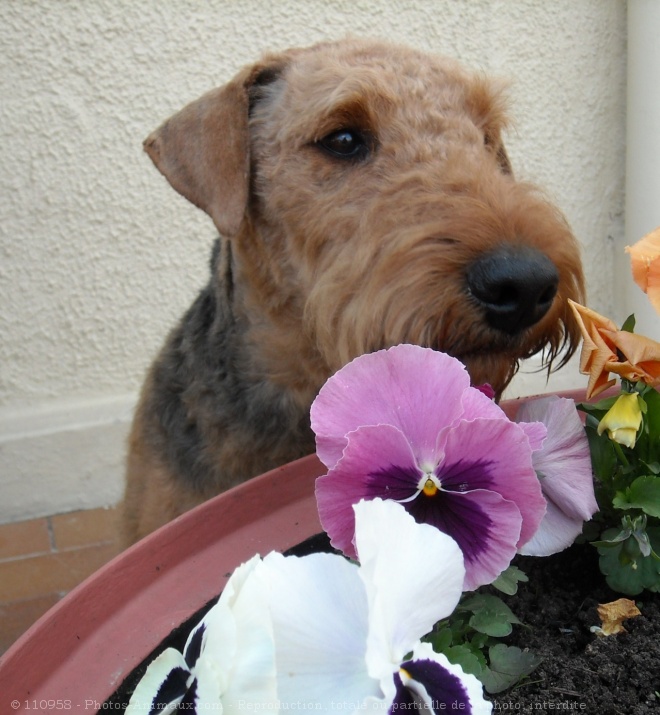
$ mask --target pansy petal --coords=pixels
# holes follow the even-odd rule
[[[592,465],[588,439],[573,400],[551,396],[530,401],[522,405],[515,419],[522,422],[543,422],[547,428],[547,437],[541,450],[534,452],[532,459],[535,470],[540,475],[542,491],[548,500],[556,505],[569,517],[587,521],[598,509],[594,493]]]
[[[530,449],[535,453],[541,450],[545,442],[547,435],[547,429],[545,425],[540,421],[530,421],[520,422],[519,425],[527,437],[530,444]],[[532,458],[534,462],[534,456]]]
[[[546,514],[538,529],[531,539],[519,549],[519,554],[533,556],[548,556],[559,552],[571,546],[582,530],[584,522],[583,518],[569,516],[560,508],[550,500],[548,500]]]
[[[532,450],[527,436],[520,426],[505,419],[477,419],[470,422],[459,422],[454,427],[439,434],[437,451],[440,458],[447,454],[446,462],[441,461],[437,474],[444,489],[465,491],[476,489],[484,489],[494,491],[516,504],[523,519],[518,546],[528,541],[537,529],[545,512],[545,502],[537,476],[532,464]],[[466,467],[461,470],[456,467],[462,462]],[[446,471],[448,478],[442,476]]]
[[[234,615],[226,602],[220,601],[214,605],[197,627],[190,634],[184,651],[187,661],[193,661],[189,654],[201,635],[201,649],[192,669],[196,673],[207,652],[213,660],[220,679],[218,686],[222,693],[229,685],[230,673],[235,659],[238,640]]]
[[[206,625],[204,622],[200,622],[189,634],[184,650],[183,655],[187,665],[188,669],[192,669],[197,662],[202,649],[203,640],[206,630]]]
[[[216,654],[215,658],[223,658],[227,671],[234,657],[236,637],[236,628],[232,610],[240,594],[244,584],[260,560],[260,556],[255,556],[236,568],[225,585],[217,602],[207,613],[189,635],[184,650],[184,655],[189,666],[193,668],[202,650],[207,646],[209,638],[211,647]]]
[[[403,663],[398,677],[397,694],[389,712],[396,714],[404,703],[410,703],[410,709],[416,705],[426,705],[433,714],[458,711],[471,715],[487,715],[492,712],[492,705],[483,696],[483,686],[475,676],[465,673],[460,666],[450,663],[444,655],[435,653],[428,643],[420,643],[415,649],[410,660]]]
[[[401,505],[389,500],[376,499],[361,502],[354,507],[356,515],[356,542],[360,563],[359,575],[364,584],[369,606],[369,633],[367,643],[367,662],[370,675],[379,679],[390,673],[419,639],[430,631],[436,622],[452,613],[460,597],[465,573],[461,551],[453,539],[429,525],[416,523]]]
[[[134,715],[151,712],[152,706],[164,713],[171,712],[184,697],[192,678],[182,654],[172,648],[168,648],[149,664],[145,673],[133,692],[125,712],[129,715]]]
[[[227,708],[235,707],[240,708],[253,704],[262,706],[277,703],[277,688],[274,635],[267,590],[263,587],[263,581],[257,575],[261,562],[255,561],[254,569],[240,585],[240,590],[236,594],[232,609],[236,632],[236,648],[228,685],[223,691],[223,705]],[[219,641],[212,651],[210,640],[208,645],[211,656],[224,646]]]
[[[210,702],[221,697],[224,706],[230,706],[239,701],[262,704],[276,701],[276,686],[273,635],[266,596],[260,582],[255,579],[254,573],[261,560],[256,556],[237,567],[226,584],[218,601],[191,632],[184,649],[185,660],[195,676],[197,681],[194,697],[196,703]]]
[[[198,681],[196,677],[190,685],[181,701],[176,707],[176,712],[183,711],[196,713],[201,711],[200,705],[202,706],[213,701],[217,709],[218,699],[216,698],[203,704],[199,702],[198,693]],[[153,715],[159,715],[161,711],[160,709],[156,709]]]
[[[272,553],[265,557],[259,574],[268,590],[274,630],[278,671],[278,697],[282,709],[295,707],[295,702],[313,702],[315,709],[331,711],[333,702],[344,701],[360,704],[365,697],[381,695],[378,682],[369,677],[365,663],[368,615],[366,594],[356,566],[339,555],[318,553],[301,558]]]
[[[463,420],[471,420],[477,418],[504,419],[508,419],[501,407],[479,388],[473,388],[463,392],[462,399],[463,413],[460,418]]]
[[[242,589],[247,580],[251,577],[252,572],[257,568],[261,560],[259,555],[255,555],[250,559],[240,565],[234,570],[222,591],[219,601],[226,604],[231,608],[233,608],[237,599],[240,595]]]
[[[522,518],[517,505],[493,491],[479,489],[466,492],[448,492],[441,490],[431,497],[421,496],[405,506],[417,522],[430,524],[453,537],[462,551],[465,562],[465,580],[463,586],[464,591],[473,590],[483,585],[491,583],[508,567],[517,550]]]
[[[402,678],[403,672],[397,672],[393,675],[395,686],[395,692],[388,711],[388,715],[393,715],[394,712],[405,710],[427,709],[435,714],[436,711],[430,708],[431,703],[429,697],[421,696],[416,692],[409,688]]]
[[[379,497],[401,500],[414,496],[422,473],[417,466],[409,442],[399,429],[389,425],[363,426],[348,435],[348,443],[341,460],[328,474],[316,479],[316,496],[321,524],[330,537],[332,545],[353,559],[356,555],[353,539],[355,530],[353,505],[361,500]]]
[[[240,597],[244,585],[260,561],[259,556],[255,556],[236,568],[225,585],[218,601],[202,619],[198,625],[191,631],[183,651],[187,662],[197,662],[204,651],[208,649],[214,659],[217,671],[222,680],[219,686],[222,693],[229,686],[231,669],[236,657],[236,651],[239,640],[237,633],[237,622],[233,610]],[[199,644],[199,633],[203,635]],[[200,651],[195,658],[195,650]]]
[[[200,659],[195,670],[195,685],[194,692],[190,694],[192,696],[195,708],[193,712],[200,713],[219,709],[219,702],[224,707],[225,703],[222,697],[224,689],[222,683],[226,681],[227,675],[222,668],[209,652],[205,658]]]
[[[311,424],[316,435],[317,453],[322,462],[331,469],[339,460],[346,444],[346,435],[362,425],[390,424],[400,429],[414,445],[418,459],[427,459],[432,453],[438,430],[462,414],[461,395],[470,383],[467,371],[459,361],[443,353],[413,345],[399,345],[392,348],[360,356],[334,374],[325,384],[311,407]]]

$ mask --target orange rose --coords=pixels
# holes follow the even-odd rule
[[[619,363],[610,366],[611,371],[631,381],[641,380],[647,384],[656,387],[660,384],[660,343],[643,336],[625,331],[617,331],[612,340],[620,352],[627,358],[627,362]]]
[[[642,238],[631,247],[626,247],[626,252],[630,254],[633,279],[637,284],[647,295],[656,312],[660,313],[660,227]]]
[[[616,349],[608,336],[618,328],[612,321],[585,307],[569,299],[569,304],[573,311],[583,336],[583,344],[580,359],[580,372],[589,375],[587,394],[588,399],[615,384],[615,379],[609,379],[609,371],[606,366],[617,360]]]
[[[615,384],[615,379],[610,379],[610,373],[614,373],[630,381],[635,382],[640,380],[654,387],[660,385],[660,344],[648,338],[625,331],[620,331],[612,321],[587,308],[569,300],[570,304],[583,335],[583,344],[580,360],[580,372],[589,376],[587,391],[587,400]]]

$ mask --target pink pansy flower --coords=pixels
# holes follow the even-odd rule
[[[594,491],[591,456],[587,437],[573,400],[552,396],[531,401],[522,405],[516,416],[516,421],[539,421],[546,425],[548,435],[541,449],[533,453],[533,463],[539,477],[543,493],[547,501],[547,512],[537,532],[520,550],[523,555],[546,556],[561,551],[571,545],[577,536],[581,533],[584,521],[589,520],[598,509]]]
[[[468,373],[458,360],[437,351],[411,345],[402,345],[358,357],[330,378],[321,390],[311,409],[312,426],[316,434],[318,456],[330,471],[315,483],[320,519],[334,546],[355,558],[353,503],[378,497],[399,501],[417,522],[431,524],[454,538],[463,552],[466,570],[465,591],[493,581],[509,564],[519,547],[531,540],[545,514],[546,504],[532,462],[533,451],[540,448],[547,431],[541,423],[513,424],[496,404],[478,389],[471,387]]]

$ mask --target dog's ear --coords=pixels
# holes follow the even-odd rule
[[[250,89],[263,77],[270,81],[281,72],[285,64],[285,55],[274,55],[259,63],[245,68],[227,84],[211,91],[186,106],[163,124],[144,141],[144,149],[175,190],[210,215],[221,234],[229,238],[237,233],[243,219],[248,201],[250,165],[248,123]]]

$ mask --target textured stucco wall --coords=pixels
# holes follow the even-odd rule
[[[123,437],[132,402],[147,367],[164,336],[204,282],[214,230],[210,220],[173,191],[142,152],[141,141],[160,122],[189,101],[222,82],[265,49],[277,49],[350,33],[381,36],[450,55],[511,80],[515,128],[508,136],[508,149],[517,175],[543,184],[563,209],[583,245],[591,305],[618,318],[609,288],[615,280],[614,241],[623,234],[625,79],[625,4],[620,0],[418,0],[414,5],[393,0],[279,0],[271,4],[256,0],[158,0],[91,0],[81,3],[40,0],[8,0],[0,4],[0,298],[0,481],[11,488],[10,504],[1,499],[0,520],[114,500],[119,492]],[[96,404],[109,427],[105,440],[101,429],[95,438],[102,458],[94,465],[93,447],[77,449],[74,438],[57,460],[42,437],[86,431],[87,420],[98,428]]]

